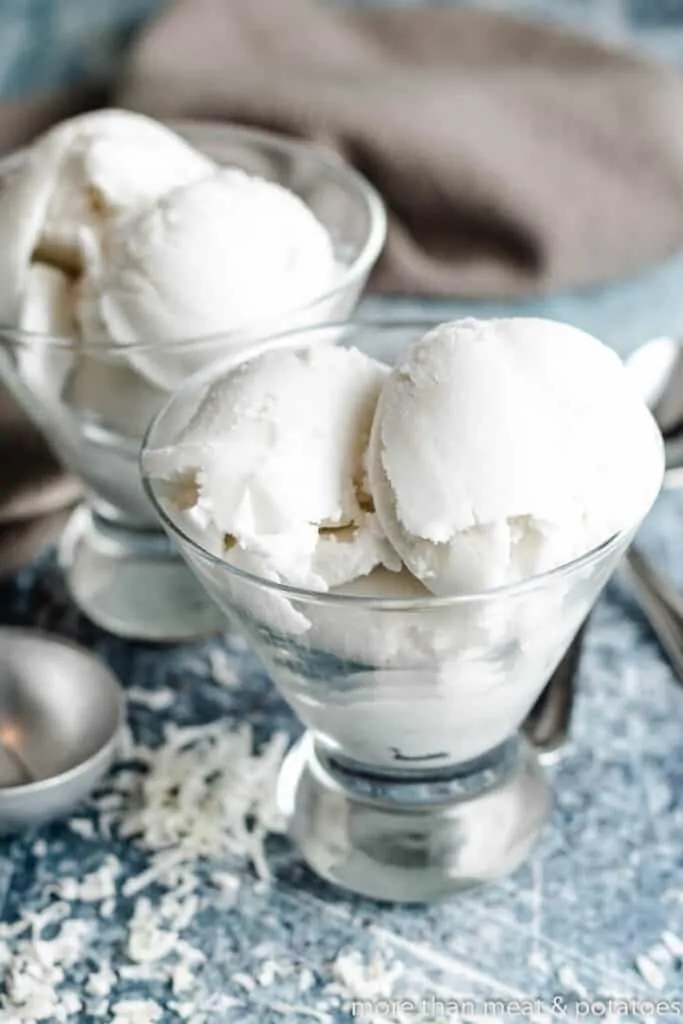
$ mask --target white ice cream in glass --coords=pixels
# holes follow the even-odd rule
[[[0,374],[65,464],[85,485],[85,502],[72,519],[59,549],[71,593],[81,608],[99,624],[121,635],[154,640],[188,639],[224,625],[160,528],[140,484],[137,462],[142,436],[152,416],[187,376],[224,354],[238,352],[259,336],[351,313],[384,241],[385,219],[381,201],[364,179],[332,154],[304,143],[232,126],[180,122],[170,127],[124,110],[103,110],[64,122],[0,164]]]
[[[294,837],[312,868],[336,883],[377,898],[425,900],[500,876],[515,868],[530,851],[548,811],[548,788],[535,757],[518,735],[521,725],[659,492],[663,471],[662,437],[615,354],[583,331],[550,321],[521,318],[489,321],[465,320],[433,327],[416,323],[328,325],[290,332],[199,374],[180,388],[151,426],[142,453],[143,477],[161,520],[216,603],[246,634],[281,692],[307,728],[283,769],[279,795]]]

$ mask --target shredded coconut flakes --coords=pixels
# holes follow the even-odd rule
[[[0,1020],[5,1024],[31,1024],[40,1020],[59,1024],[69,1021],[81,1008],[80,998],[72,990],[59,990],[66,978],[66,971],[83,957],[87,939],[93,930],[91,923],[76,918],[63,921],[54,938],[47,940],[43,938],[43,930],[58,919],[50,906],[42,915],[28,915],[28,934],[17,943],[15,939],[11,947],[4,939],[0,945],[0,962],[3,967],[3,994],[0,998]]]
[[[683,959],[683,939],[670,931],[664,931],[660,938],[662,943],[672,956],[676,958]]]
[[[162,745],[154,750],[128,743],[126,755],[142,763],[146,774],[129,769],[115,771],[104,790],[95,799],[97,822],[79,816],[70,821],[71,830],[86,839],[99,835],[111,835],[112,827],[151,855],[148,869],[121,883],[122,866],[118,858],[109,854],[98,868],[79,877],[62,878],[45,888],[45,895],[56,897],[43,912],[27,912],[14,924],[0,924],[0,966],[3,982],[0,997],[0,1024],[69,1024],[84,1008],[79,995],[67,986],[69,969],[88,963],[88,948],[96,922],[71,917],[73,903],[98,904],[101,917],[112,917],[119,896],[136,897],[124,947],[130,961],[114,971],[108,962],[90,972],[83,987],[89,1016],[106,1018],[114,1024],[151,1024],[162,1019],[164,1007],[152,999],[120,999],[111,1006],[109,1000],[119,979],[167,982],[174,997],[167,1007],[192,1024],[203,1024],[205,1017],[187,997],[193,988],[195,972],[206,956],[180,936],[199,909],[196,869],[200,860],[208,861],[210,880],[225,893],[237,893],[240,877],[223,868],[226,857],[251,862],[262,885],[270,879],[264,846],[268,834],[284,830],[275,800],[276,781],[288,741],[284,734],[276,734],[258,754],[254,752],[252,729],[246,724],[234,731],[224,720],[197,727],[167,726]],[[155,904],[139,894],[156,882],[170,888]],[[268,961],[261,967],[260,984],[269,984],[280,968]],[[37,857],[47,853],[45,840],[38,840],[32,848]],[[256,987],[255,980],[243,975],[244,987]],[[55,934],[48,940],[42,936],[48,926]]]
[[[84,818],[73,818],[68,821],[69,828],[75,833],[85,839],[95,838],[98,833],[94,824],[90,819]]]
[[[220,685],[228,688],[235,687],[239,682],[239,676],[228,653],[221,647],[215,647],[210,650],[208,657],[209,663],[209,668],[213,681]]]
[[[641,976],[649,985],[656,989],[664,989],[666,982],[666,977],[658,965],[646,954],[642,954],[635,957],[635,966]]]
[[[114,1018],[112,1024],[155,1024],[163,1018],[163,1008],[153,1000],[147,999],[135,1000],[129,999],[117,1002],[111,1007]]]
[[[250,860],[259,878],[266,880],[270,878],[263,845],[268,834],[283,831],[283,823],[275,801],[276,780],[288,741],[286,735],[277,733],[260,753],[254,754],[252,731],[247,724],[233,731],[222,721],[200,727],[167,726],[164,744],[150,755],[147,774],[142,780],[137,805],[124,812],[119,831],[153,853],[150,868],[136,879],[129,879],[124,888],[125,895],[133,895],[154,882],[166,882],[169,873],[200,858],[219,859],[229,856]]]
[[[129,687],[126,691],[126,696],[129,701],[145,707],[153,711],[161,711],[166,710],[172,706],[175,700],[175,694],[169,689],[162,689],[152,690],[141,687]]]

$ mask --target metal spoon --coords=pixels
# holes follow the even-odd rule
[[[0,745],[0,786],[4,787],[17,786],[22,786],[32,781],[33,777],[31,773],[25,765],[21,758],[10,748],[4,745]]]
[[[658,338],[646,343],[633,353],[625,364],[643,398],[650,408],[662,432],[665,444],[665,487],[671,488],[683,485],[683,345],[678,339]],[[637,546],[632,545],[620,569],[620,573],[668,658],[679,680],[683,683],[683,598],[666,578]]]
[[[88,652],[61,638],[33,630],[2,627],[0,631],[0,835],[31,827],[68,812],[86,796],[99,781],[115,757],[124,716],[124,698],[118,682],[103,663]]]
[[[545,763],[552,763],[559,759],[561,750],[567,740],[573,710],[575,694],[575,685],[580,663],[588,619],[583,624],[528,716],[524,724],[524,732],[537,751],[540,760]]]
[[[665,484],[670,487],[683,485],[683,344],[669,338],[656,338],[637,349],[627,361],[626,366],[644,400],[652,410],[664,436],[666,461]],[[556,760],[567,738],[573,710],[576,680],[587,622],[581,629],[524,723],[524,731],[544,761]],[[632,547],[624,561],[621,572],[654,632],[683,682],[683,601],[680,622],[665,597],[679,601],[679,596],[637,548]]]
[[[13,740],[14,729],[9,723],[0,725],[0,786],[23,785],[33,780],[33,774],[29,769],[22,757],[14,748]]]
[[[665,443],[665,486],[670,487],[683,483],[683,345],[681,341],[668,338],[657,338],[645,343],[626,360],[625,366],[641,396],[651,410],[663,435]]]
[[[620,570],[620,574],[625,580],[652,630],[668,659],[679,681],[683,683],[683,598],[649,560],[637,548],[632,547]]]

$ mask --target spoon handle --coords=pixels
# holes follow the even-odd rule
[[[667,580],[643,553],[634,545],[630,549],[622,565],[621,572],[647,621],[670,662],[679,682],[683,683],[683,599]]]
[[[576,692],[576,681],[579,668],[585,632],[588,620],[586,620],[581,627],[530,713],[524,725],[526,735],[537,751],[542,760],[554,760],[568,736]]]

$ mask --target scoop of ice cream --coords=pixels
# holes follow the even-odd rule
[[[637,522],[661,485],[663,466],[662,439],[647,409],[631,387],[618,356],[594,338],[574,327],[539,319],[520,318],[485,321],[470,319],[440,325],[414,344],[384,384],[375,415],[368,454],[368,468],[374,502],[384,530],[409,570],[437,595],[479,591],[521,580],[577,557]]]
[[[205,517],[209,533],[227,538],[228,556],[244,568],[291,583],[325,589],[367,573],[381,563],[398,570],[399,561],[384,538],[363,487],[362,460],[379,391],[388,368],[356,350],[320,345],[304,349],[266,352],[238,366],[212,386],[189,424],[171,448],[146,452],[145,469],[150,475],[182,482],[183,503],[192,510],[189,515]]]
[[[109,219],[151,203],[171,189],[213,173],[215,164],[166,127],[142,115],[113,109],[81,115],[57,125],[34,143],[24,164],[20,166],[0,194],[0,320],[15,323],[25,290],[27,270],[32,257],[76,273],[82,264],[81,237],[84,230],[99,231]]]
[[[359,599],[351,603],[299,602],[284,593],[257,588],[243,579],[203,560],[198,567],[209,591],[247,634],[288,654],[278,660],[278,684],[304,723],[363,763],[394,768],[400,758],[432,768],[477,757],[510,737],[523,721],[587,611],[588,597],[564,603],[562,578],[543,588],[543,595],[521,605],[502,599],[497,607],[455,602],[425,608],[429,592],[405,570],[393,573],[379,568],[332,591]],[[376,602],[396,601],[390,612]]]
[[[245,343],[244,328],[267,323],[272,332],[279,317],[325,295],[334,285],[335,261],[330,236],[303,201],[283,186],[229,168],[170,192],[146,209],[109,225],[102,238],[101,258],[87,269],[79,315],[91,322],[100,320],[108,339],[124,345],[147,340],[176,342],[222,335],[221,351],[230,346],[229,332],[240,329],[240,345]],[[181,351],[157,348],[131,357],[138,369],[160,386],[173,387],[192,370],[209,361],[218,341],[204,345],[196,343]]]

